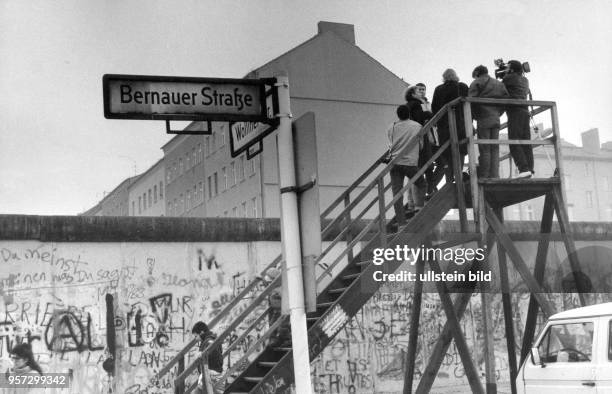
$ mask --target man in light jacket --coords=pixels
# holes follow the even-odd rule
[[[468,91],[468,96],[472,97],[487,98],[508,98],[509,94],[505,86],[500,82],[488,75],[488,69],[483,65],[479,65],[474,70],[472,74],[474,80],[471,84]],[[479,105],[472,105],[473,116],[476,120],[477,124],[477,135],[479,139],[498,139],[500,127],[500,116],[503,112],[503,106]],[[489,145],[479,144],[479,157],[478,176],[482,178],[499,178],[499,145]]]

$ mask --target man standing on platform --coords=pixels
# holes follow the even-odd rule
[[[488,69],[483,65],[478,65],[471,74],[474,79],[469,88],[468,93],[469,97],[490,98],[508,98],[508,93],[504,85],[500,82],[488,75]],[[472,105],[472,113],[477,122],[477,134],[479,139],[486,139],[495,140],[499,139],[500,121],[499,119],[504,109],[500,106],[482,105]],[[479,144],[479,155],[478,176],[482,178],[499,178],[499,145]]]
[[[529,81],[524,75],[523,66],[518,60],[510,60],[508,63],[508,70],[502,81],[506,88],[511,98],[516,99],[526,100],[529,93]],[[508,138],[511,140],[530,140],[531,136],[529,122],[530,118],[529,109],[525,106],[509,106],[507,109],[508,123]],[[515,162],[519,173],[517,178],[530,178],[534,172],[534,163],[532,145],[510,145],[510,153]]]

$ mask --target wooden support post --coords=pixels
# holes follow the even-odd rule
[[[553,190],[554,204],[562,237],[568,256],[569,261],[574,277],[577,292],[582,306],[586,306],[586,300],[585,293],[591,290],[584,288],[584,284],[579,274],[581,271],[580,264],[577,257],[574,242],[569,230],[569,218],[567,214],[565,202],[560,185],[554,185]]]
[[[440,368],[452,339],[452,331],[451,324],[447,321],[444,326],[442,331],[439,336],[431,355],[428,363],[423,373],[415,392],[417,394],[424,394],[429,393]],[[457,317],[460,321],[475,289],[475,283],[470,283],[469,287],[455,297],[454,308]],[[495,238],[488,239],[487,248],[485,253],[487,256],[494,246]],[[468,271],[477,272],[478,266],[472,261]]]
[[[185,381],[181,381],[175,385],[175,394],[182,394],[184,391],[185,385]],[[177,372],[179,375],[184,371],[185,367],[185,358],[184,356],[178,360],[178,368]]]
[[[442,332],[438,335],[438,340],[435,345],[428,363],[423,373],[415,392],[417,394],[424,394],[429,393],[450,345],[453,335],[451,325],[448,320],[444,326]],[[472,295],[472,293],[467,291],[456,295],[454,303],[454,309],[457,319],[461,319]]]
[[[350,210],[346,208],[350,207],[350,195],[346,194],[344,198],[344,205],[346,212],[345,217],[345,221],[347,228],[348,226],[347,232],[345,236],[346,245],[348,246],[351,242],[353,238],[351,228],[351,217]],[[347,257],[348,261],[353,261],[353,251],[351,247],[347,253]]]
[[[403,394],[412,394],[412,389],[414,377],[415,364],[418,344],[418,333],[422,301],[423,282],[420,280],[420,276],[424,271],[424,265],[425,263],[423,259],[419,259],[416,265],[416,271],[417,279],[414,285],[413,302],[411,310],[409,340],[407,349],[406,360],[406,366],[404,379]]]
[[[536,297],[544,313],[547,317],[555,313],[555,308],[544,295],[544,291],[530,272],[522,257],[505,231],[503,226],[499,221],[493,212],[490,207],[486,206],[486,218],[496,235],[499,242],[512,261],[516,269],[519,273],[532,294]]]
[[[457,189],[457,198],[459,215],[461,230],[464,233],[468,231],[467,214],[465,196],[465,190],[462,173],[463,166],[460,157],[456,120],[456,111],[454,107],[450,107],[448,117],[450,140],[450,145],[449,149],[451,150],[452,162],[448,164],[452,167]]]
[[[539,240],[535,263],[534,272],[534,277],[537,283],[541,286],[544,276],[550,239],[550,235],[552,228],[554,209],[553,193],[548,193],[545,198],[542,217],[540,233],[545,236]],[[537,321],[538,307],[538,303],[534,295],[535,294],[531,294],[526,320],[521,351],[520,366],[528,355],[534,338]]]
[[[377,183],[378,197],[379,220],[380,246],[384,248],[387,244],[386,220],[385,211],[384,185],[383,178],[379,178]],[[399,232],[399,225],[398,230]]]
[[[474,132],[472,122],[471,108],[469,102],[464,102],[463,106],[465,127],[466,135],[468,139],[468,166],[470,174],[471,196],[474,217],[474,221],[478,224],[478,219],[477,215],[478,209],[477,205],[478,203],[478,183],[476,167],[477,163],[477,159],[474,140]]]
[[[506,255],[502,247],[498,245],[497,249],[499,266],[502,300],[504,316],[506,339],[508,355],[508,361],[510,376],[511,394],[517,394],[515,379],[517,375],[517,369],[515,341],[513,322],[513,316],[511,295],[509,283]],[[503,209],[500,208],[495,210],[495,212],[501,222],[503,223]]]
[[[451,299],[448,293],[447,287],[445,283],[440,281],[435,281],[436,285],[447,320],[450,325],[453,338],[461,359],[469,383],[473,393],[484,393],[484,391],[476,368],[471,357],[467,344]],[[438,274],[442,273],[437,259],[429,260],[431,270]]]
[[[494,343],[494,335],[492,323],[492,303],[489,283],[485,281],[480,281],[481,307],[481,311],[484,336],[484,354],[486,382],[486,394],[496,394],[497,390],[495,360]],[[481,235],[481,239],[479,243],[479,247],[483,248],[487,241],[487,232],[485,214],[485,208],[486,204],[484,194],[484,186],[478,186],[477,200],[478,200],[477,210],[473,213],[478,217],[477,226],[478,231]],[[490,271],[489,258],[488,254],[481,263],[481,271],[485,273]]]

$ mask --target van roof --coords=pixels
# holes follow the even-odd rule
[[[608,315],[612,315],[612,302],[599,304],[577,308],[565,311],[553,315],[548,319],[553,320],[564,319],[584,317],[591,317]]]

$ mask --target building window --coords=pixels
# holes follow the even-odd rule
[[[210,155],[211,151],[210,140],[210,136],[206,136],[205,143],[205,153],[207,157]]]
[[[143,194],[143,211],[147,209],[147,196],[146,192],[144,193]]]
[[[151,207],[152,205],[152,190],[150,189],[148,189],[148,206]]]
[[[171,216],[173,215],[172,204],[171,200],[170,202],[169,200],[167,204],[168,215]]]
[[[255,197],[251,199],[252,207],[252,216],[253,218],[257,218],[258,217],[257,210],[257,198]]]
[[[212,176],[208,176],[208,199],[211,199],[212,197]]]
[[[245,200],[241,205],[242,209],[241,216],[246,218],[247,216],[248,218],[247,208],[247,204]]]
[[[182,158],[180,159],[179,160],[179,175],[182,175],[183,173],[183,162]]]
[[[229,174],[230,180],[230,186],[234,186],[236,183],[235,163],[235,162],[232,161],[230,164],[230,170]]]
[[[216,171],[213,175],[214,185],[214,195],[217,196],[218,194],[218,175]]]
[[[204,195],[203,182],[199,182],[199,195],[200,201],[203,201],[204,199]]]
[[[194,208],[196,205],[196,201],[199,200],[198,195],[197,189],[197,185],[195,184],[194,183],[193,190],[193,204]]]
[[[593,206],[593,195],[592,191],[586,191],[586,204],[587,208],[592,208]]]
[[[254,161],[256,160],[252,159],[250,160],[248,160],[249,176],[251,176],[255,175],[255,170]]]
[[[186,192],[186,211],[189,211],[191,208],[191,192],[192,191],[188,190]]]
[[[185,170],[188,171],[186,170],[190,169],[190,157],[189,153],[187,153],[185,159]]]
[[[534,213],[534,211],[532,205],[528,204],[526,210],[526,214],[527,218],[525,219],[532,221],[530,220],[535,220]]]
[[[211,137],[211,151],[214,152],[215,152],[216,148],[216,132],[213,131]]]
[[[238,212],[238,208],[236,207],[235,206],[232,210],[232,217],[237,217]]]
[[[161,180],[159,183],[159,198],[162,199],[163,197],[163,183]]]
[[[195,166],[197,164],[197,160],[196,149],[195,146],[192,150],[192,162],[193,164],[191,165]]]
[[[223,176],[222,184],[223,188],[222,190],[224,191],[228,189],[228,179],[226,167],[223,167],[222,170],[222,178]]]
[[[221,125],[219,133],[219,146],[220,148],[224,146],[225,146],[226,139],[225,134],[225,129],[224,125]]]
[[[602,187],[604,191],[612,191],[612,182],[610,182],[610,177],[608,176],[604,176],[602,182]]]
[[[201,163],[202,161],[202,144],[200,143],[199,142],[197,146],[198,148],[198,163]]]
[[[135,201],[132,201],[132,216],[135,216],[136,213],[135,208]]]
[[[153,202],[156,203],[157,203],[158,195],[157,185],[154,185],[153,194]]]
[[[142,210],[142,199],[140,195],[138,198],[138,214],[141,214]]]
[[[243,155],[239,158],[238,167],[238,178],[241,182],[242,181],[245,179],[245,156]]]
[[[171,167],[168,167],[166,171],[167,171],[166,178],[166,182],[168,185],[171,181]]]
[[[589,176],[590,172],[590,163],[586,162],[587,163],[584,163],[585,176]]]

